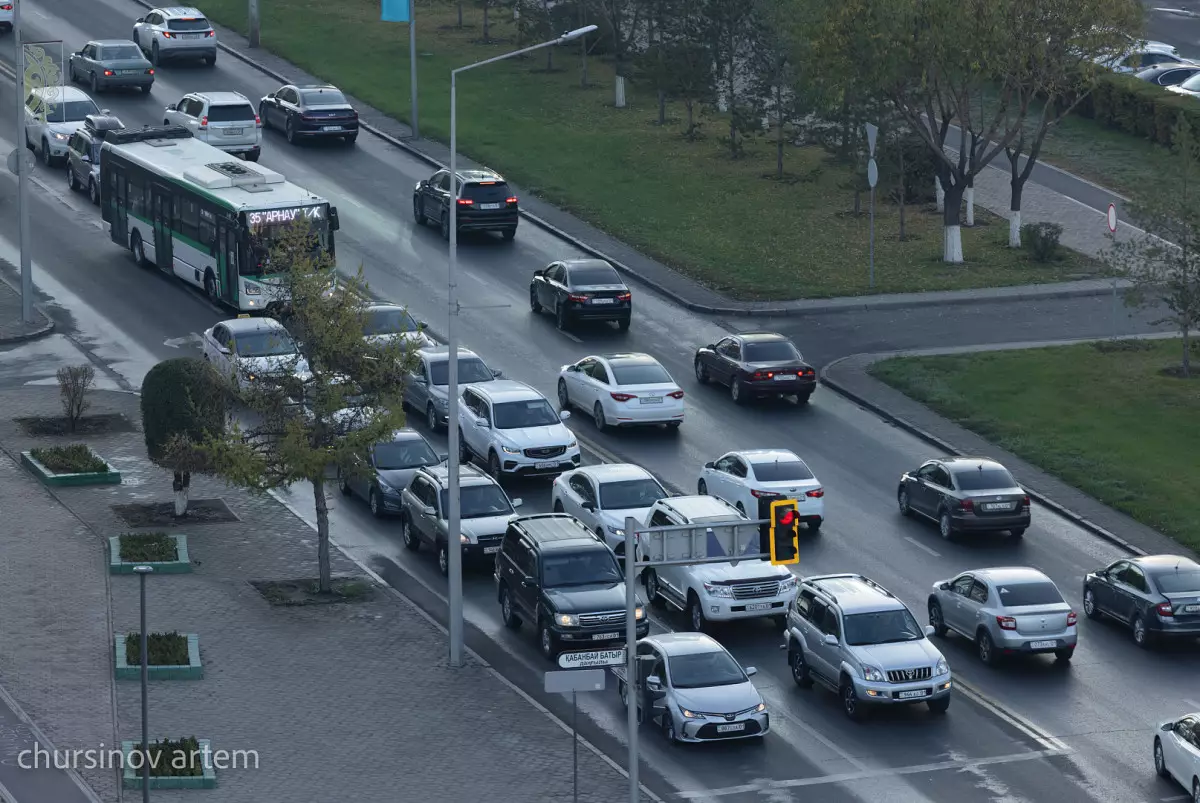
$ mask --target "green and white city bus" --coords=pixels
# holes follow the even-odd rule
[[[334,233],[338,228],[337,211],[326,200],[286,181],[284,177],[260,164],[249,164],[193,137],[190,131],[178,125],[108,132],[100,154],[102,213],[113,241],[131,250],[140,265],[153,265],[203,289],[212,301],[245,312],[266,312],[287,300],[276,276],[271,275],[269,255],[273,241],[292,224],[303,219],[311,225],[315,246],[334,253]]]

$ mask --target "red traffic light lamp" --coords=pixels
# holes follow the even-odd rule
[[[799,563],[798,547],[799,527],[798,504],[794,499],[777,499],[770,502],[770,542],[769,546],[771,563],[775,565]]]

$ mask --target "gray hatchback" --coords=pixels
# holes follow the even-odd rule
[[[144,93],[150,93],[155,79],[155,70],[136,45],[130,40],[96,40],[87,43],[78,51],[69,56],[69,76],[72,81],[86,83],[94,95],[112,88],[124,88],[139,89]]]

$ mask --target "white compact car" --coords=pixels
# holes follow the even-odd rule
[[[87,94],[76,87],[64,86],[36,87],[29,92],[24,105],[24,126],[26,147],[37,150],[45,165],[53,167],[67,157],[69,141],[74,133],[83,127],[87,116],[101,114],[101,110]]]
[[[670,496],[658,480],[644,468],[631,464],[600,464],[576,469],[557,476],[552,487],[552,503],[554,512],[567,512],[595,532],[619,555],[624,555],[625,527],[626,517],[632,517],[641,522],[646,520],[654,503]]]
[[[403,306],[388,304],[373,304],[366,307],[364,318],[364,337],[368,342],[379,344],[398,342],[408,349],[413,351],[438,345],[425,333],[425,322],[415,320]]]
[[[164,125],[180,125],[190,130],[195,138],[234,155],[242,156],[249,161],[258,161],[261,154],[262,134],[262,124],[249,100],[238,92],[194,92],[183,96],[180,101],[168,105],[164,111]]]
[[[1155,768],[1159,776],[1174,779],[1189,792],[1192,800],[1200,800],[1200,712],[1161,724],[1153,742]],[[1167,800],[1176,798],[1161,798]]]
[[[782,498],[795,499],[798,504],[798,514],[809,530],[817,531],[824,521],[823,501],[824,493],[822,485],[805,462],[791,451],[770,449],[731,451],[714,462],[706,463],[697,482],[698,494],[711,494],[725,500],[752,519],[759,519],[759,500],[763,498]]]
[[[597,429],[646,425],[661,425],[677,429],[684,421],[684,393],[659,362],[649,355],[640,353],[621,353],[588,357],[573,364],[562,366],[557,385],[558,403],[563,411],[575,406],[593,416]]]
[[[245,389],[264,376],[290,372],[303,377],[309,372],[307,364],[299,355],[296,343],[283,324],[271,318],[238,318],[221,322],[204,332],[202,339],[203,356],[222,374],[231,378],[241,388]]]
[[[474,458],[482,462],[497,481],[513,477],[555,476],[579,466],[581,455],[577,440],[563,422],[571,415],[566,411],[557,413],[542,394],[528,385],[514,380],[495,380],[466,387],[461,392],[458,421],[461,458],[465,463]]]
[[[217,56],[217,35],[211,24],[199,10],[193,7],[167,7],[154,9],[135,21],[132,39],[156,67],[168,59],[200,59],[210,66],[215,64]]]

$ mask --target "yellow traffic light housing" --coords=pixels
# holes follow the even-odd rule
[[[788,499],[781,499],[770,502],[770,558],[773,565],[795,564],[799,562],[798,544],[799,528],[798,504],[796,500]]]

